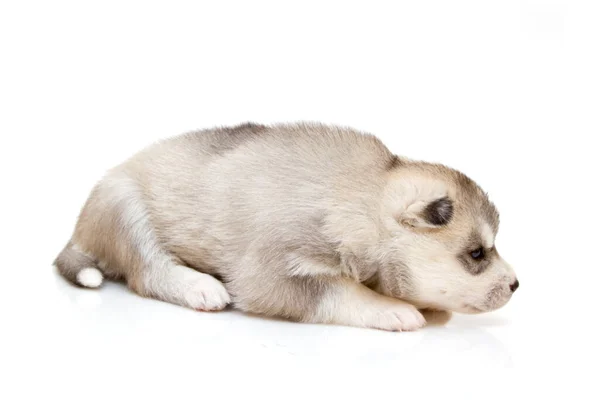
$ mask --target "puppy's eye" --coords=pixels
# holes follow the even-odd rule
[[[471,252],[470,254],[473,259],[478,261],[484,258],[485,253],[483,248],[479,248],[476,250]]]

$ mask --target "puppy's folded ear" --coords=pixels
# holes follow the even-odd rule
[[[400,215],[398,220],[402,225],[414,228],[438,228],[447,225],[452,219],[454,212],[454,206],[452,200],[446,196],[433,199],[420,199],[409,205]]]
[[[444,197],[433,201],[429,203],[421,213],[421,217],[428,223],[436,226],[440,226],[448,224],[452,218],[454,211],[454,207],[452,201],[448,197]]]
[[[454,189],[441,179],[436,179],[426,175],[408,172],[392,176],[384,192],[383,204],[384,210],[392,215],[397,224],[412,229],[438,229],[447,225],[452,221],[455,212]]]

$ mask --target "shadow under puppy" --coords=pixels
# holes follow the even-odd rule
[[[153,144],[112,170],[95,186],[80,214],[72,238],[54,262],[64,277],[83,287],[99,287],[104,278],[122,279],[138,294],[200,310],[221,310],[229,303],[239,310],[313,323],[327,323],[401,331],[420,329],[426,322],[419,308],[474,313],[494,310],[504,305],[518,286],[514,271],[499,255],[493,243],[499,226],[499,214],[480,187],[465,175],[446,166],[401,158],[391,153],[375,136],[336,126],[302,123],[266,126],[251,124],[192,132]]]

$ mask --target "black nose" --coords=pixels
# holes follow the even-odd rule
[[[516,280],[510,285],[510,289],[513,293],[518,289],[519,285],[519,281],[517,280]]]

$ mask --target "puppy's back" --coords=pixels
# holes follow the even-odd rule
[[[156,144],[138,154],[121,167],[140,184],[153,226],[160,240],[170,252],[177,254],[190,265],[201,265],[208,273],[220,273],[245,253],[250,246],[261,248],[260,242],[268,243],[270,248],[301,243],[328,243],[323,230],[338,208],[351,206],[364,208],[356,210],[356,219],[376,213],[386,170],[398,161],[377,138],[349,129],[319,124],[265,125],[245,124],[240,126],[188,133]],[[352,228],[337,221],[339,229]]]

